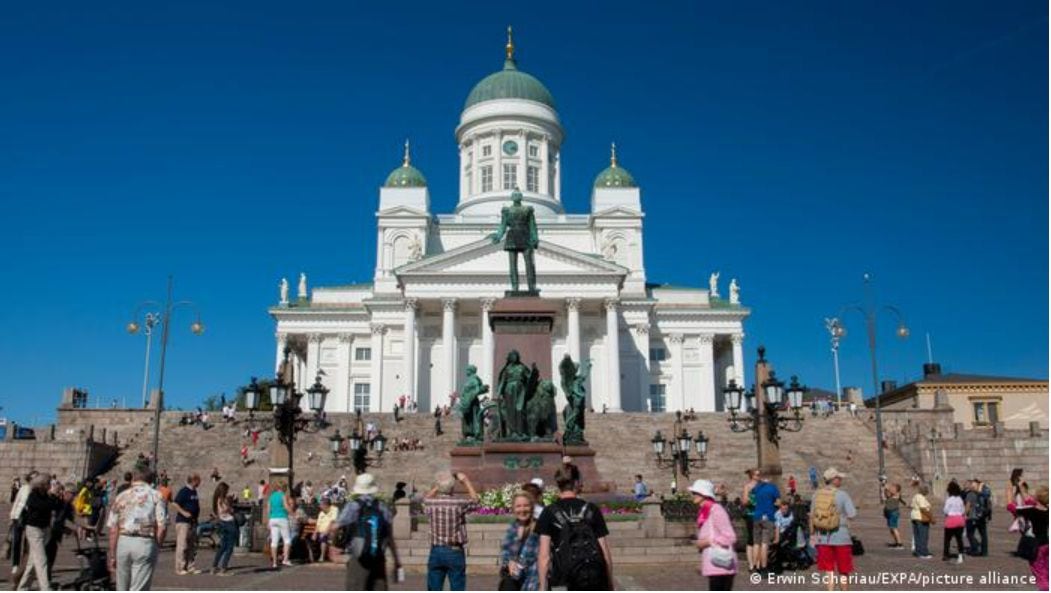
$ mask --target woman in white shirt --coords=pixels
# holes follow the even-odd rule
[[[957,547],[956,563],[961,564],[963,560],[963,531],[966,524],[964,502],[962,498],[962,488],[954,480],[947,486],[947,497],[943,507],[943,512],[945,516],[942,560],[947,561],[953,558],[949,554],[951,539],[955,539]]]

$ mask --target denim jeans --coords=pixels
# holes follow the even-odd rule
[[[913,520],[912,523],[915,546],[914,554],[917,556],[926,556],[930,555],[928,545],[930,526],[929,524]]]
[[[218,524],[218,530],[221,537],[220,543],[217,549],[213,563],[213,568],[227,569],[237,540],[238,532],[236,521],[220,521]]]
[[[446,575],[449,580],[449,591],[464,591],[466,584],[466,561],[463,549],[444,546],[432,546],[430,552],[428,563],[427,586],[429,591],[443,591]]]
[[[988,556],[988,537],[987,522],[983,520],[968,519],[966,523],[966,532],[970,555]]]

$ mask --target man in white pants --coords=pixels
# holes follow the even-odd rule
[[[151,473],[147,465],[136,465],[131,486],[120,494],[113,503],[107,522],[109,533],[109,571],[115,576],[117,591],[132,591],[149,590],[157,558],[158,549],[164,538],[168,517],[166,505],[159,492],[149,485]]]

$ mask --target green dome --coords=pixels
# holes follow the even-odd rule
[[[594,187],[629,187],[627,188],[637,187],[635,180],[629,172],[622,167],[613,165],[601,172],[596,178],[594,183]]]
[[[406,163],[391,172],[387,178],[385,183],[385,187],[427,187],[426,179],[420,171],[411,165]]]
[[[500,99],[523,99],[541,103],[555,110],[555,103],[553,97],[546,87],[537,79],[531,75],[518,70],[514,58],[508,58],[505,62],[504,69],[486,77],[476,84],[469,94],[464,105],[465,109],[482,102]]]

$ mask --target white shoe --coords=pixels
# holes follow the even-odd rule
[[[964,560],[962,554],[958,554],[956,561],[956,564],[962,564]]]

